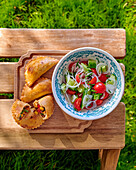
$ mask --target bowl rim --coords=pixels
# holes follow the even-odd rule
[[[63,111],[70,116],[76,118],[76,119],[85,120],[96,120],[101,118],[104,117],[110,113],[116,108],[120,101],[122,97],[124,92],[124,88],[125,84],[124,75],[120,65],[119,64],[113,56],[107,52],[101,49],[93,47],[82,47],[80,48],[79,48],[72,50],[62,57],[56,66],[53,72],[52,79],[52,87],[53,95],[55,99],[56,102]],[[121,81],[122,87],[121,92],[116,103],[115,103],[112,108],[107,111],[106,112],[106,113],[99,115],[95,117],[93,116],[85,117],[81,117],[72,113],[69,112],[71,111],[69,111],[64,107],[63,106],[60,101],[58,101],[57,95],[55,89],[55,79],[56,73],[59,67],[59,66],[62,62],[64,60],[70,55],[71,55],[76,52],[80,51],[84,50],[82,51],[89,50],[95,50],[104,54],[111,58],[115,63],[118,67],[119,71],[121,75]]]

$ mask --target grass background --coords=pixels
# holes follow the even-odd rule
[[[0,0],[0,27],[3,28],[65,28],[122,28],[126,29],[126,57],[122,60],[118,60],[118,62],[123,62],[126,68],[126,76],[125,93],[122,99],[126,106],[126,145],[124,149],[122,149],[117,168],[117,170],[131,170],[136,169],[136,103],[136,35],[136,3],[132,0],[72,0],[26,0]],[[69,170],[80,169],[92,169],[96,170],[100,168],[100,163],[97,156],[98,151],[0,151],[0,170],[23,169],[65,169]],[[1,58],[0,61],[18,61],[18,59]],[[0,94],[0,95],[4,95],[9,98],[13,98],[13,94]]]

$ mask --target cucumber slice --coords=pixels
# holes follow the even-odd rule
[[[83,109],[86,105],[87,103],[90,99],[91,95],[88,94],[88,89],[85,89],[82,97],[81,109]]]
[[[107,66],[102,66],[99,68],[99,72],[103,73],[107,71]]]
[[[78,97],[77,95],[72,95],[71,98],[71,103],[74,103],[75,101]]]
[[[114,85],[114,81],[110,79],[108,79],[107,81],[107,85],[108,84]]]
[[[90,99],[90,94],[89,96],[88,94],[84,96],[82,100],[81,109],[83,109],[85,107],[87,103]]]
[[[68,85],[73,86],[76,84],[76,80],[75,82],[74,80],[70,78],[68,82],[67,83]]]
[[[101,93],[97,94],[94,93],[93,99],[96,100],[100,99],[100,97],[102,94]]]
[[[86,93],[89,95],[91,95],[91,91],[90,90]]]
[[[63,83],[61,86],[61,89],[63,93],[66,93],[66,84]]]
[[[78,92],[83,93],[85,88],[82,84],[77,88]]]
[[[113,73],[112,75],[111,73],[110,78],[113,79],[117,80],[117,78]]]
[[[99,63],[98,65],[97,63],[96,70],[98,74],[102,73],[106,73],[105,74],[109,72],[108,67],[108,65],[104,63]]]
[[[88,62],[88,67],[91,68],[96,68],[96,61],[94,60],[89,59]]]
[[[116,77],[114,74],[111,74],[109,78],[107,79],[106,84],[108,84],[115,85],[116,83],[117,78]]]
[[[88,65],[86,65],[82,63],[80,64],[83,66],[84,72],[87,72],[92,70],[86,66]]]

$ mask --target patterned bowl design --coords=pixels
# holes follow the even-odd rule
[[[117,61],[108,53],[100,49],[91,47],[85,47],[83,48],[79,48],[70,52],[63,57],[56,66],[52,77],[52,84],[53,94],[55,98],[56,101],[62,110],[69,115],[75,118],[83,120],[93,120],[101,118],[107,115],[108,114],[117,106],[121,99],[124,91],[124,76],[121,68]],[[65,70],[68,69],[68,66],[71,62],[92,59],[96,59],[97,57],[100,61],[108,64],[110,68],[110,73],[114,73],[116,75],[117,79],[117,87],[113,95],[109,98],[104,101],[102,105],[93,109],[89,110],[76,111],[73,106],[72,104],[68,103],[68,102],[65,97],[65,95],[61,93],[60,87],[63,81],[64,77]]]

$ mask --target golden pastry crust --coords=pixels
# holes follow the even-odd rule
[[[33,100],[45,95],[48,94],[52,93],[52,91],[51,80],[47,78],[41,78],[39,79],[34,83],[32,87],[29,87],[26,83],[25,86],[23,88],[21,96],[21,100],[25,102],[29,102],[33,101]]]
[[[49,118],[49,116],[50,118],[53,113],[54,109],[54,103],[52,95],[49,95],[45,96],[42,98],[38,100],[35,100],[33,104],[35,108],[36,107],[38,103],[39,105],[44,107],[45,109],[45,113],[46,111],[45,117],[43,119],[45,120]]]
[[[23,102],[18,99],[13,103],[11,110],[14,118],[17,119],[19,118],[21,112],[25,106],[29,106],[30,109],[32,107],[27,103]]]
[[[54,58],[45,56],[46,57],[40,56],[38,57],[33,59],[28,62],[25,68],[25,78],[26,82],[28,85],[29,86],[30,86],[42,75],[46,72],[52,67],[57,64],[59,60],[58,60]]]
[[[40,126],[44,121],[41,115],[39,114],[35,114],[34,112],[34,108],[30,108],[30,111],[24,116],[23,115],[22,119],[19,119],[20,114],[23,109],[25,106],[29,106],[30,107],[30,105],[21,101],[17,99],[13,104],[12,107],[12,115],[17,124],[18,124],[22,127],[28,129],[34,129]]]

